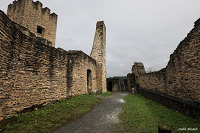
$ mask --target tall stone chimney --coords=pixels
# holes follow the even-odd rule
[[[96,25],[96,31],[94,39],[93,46],[90,56],[96,60],[98,65],[97,75],[98,81],[97,80],[98,84],[98,88],[103,92],[105,92],[107,91],[106,86],[106,29],[105,25],[103,21],[98,21]]]

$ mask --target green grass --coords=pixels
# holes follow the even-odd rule
[[[112,93],[108,91],[108,92],[103,93],[102,95],[105,96],[110,96]]]
[[[95,93],[95,95],[106,96],[110,96],[112,93],[108,91],[109,92],[101,93]]]
[[[156,133],[158,128],[158,125],[166,126],[170,128],[170,130],[171,128],[173,133],[180,132],[185,132],[177,129],[182,128],[198,128],[198,130],[196,131],[187,131],[193,133],[200,132],[200,120],[196,120],[186,116],[180,113],[162,106],[159,104],[145,98],[140,95],[136,94],[129,94],[129,95],[125,97],[126,104],[124,105],[122,113],[120,114],[120,118],[125,126],[126,130],[126,132],[133,133]]]
[[[52,131],[73,119],[81,116],[92,109],[93,106],[99,102],[99,99],[94,96],[90,95],[78,95],[80,96],[75,96],[71,98],[52,104],[41,109],[37,111],[29,112],[25,113],[21,115],[8,120],[3,120],[4,124],[3,125],[1,121],[0,129],[5,129],[4,132],[7,133],[38,133],[42,132],[43,133]]]

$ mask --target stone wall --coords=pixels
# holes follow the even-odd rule
[[[94,39],[93,46],[90,56],[96,60],[97,61],[98,69],[97,74],[98,82],[99,82],[98,84],[102,86],[98,86],[99,89],[103,91],[101,92],[106,92],[106,29],[105,25],[103,21],[99,21],[98,23],[97,21],[96,27],[96,31]]]
[[[70,71],[68,73],[69,78],[67,78],[71,80],[68,83],[68,88],[71,96],[72,95],[73,95],[95,92],[98,90],[97,85],[97,78],[96,74],[97,72],[96,61],[92,58],[81,51],[69,51],[67,54],[69,58],[68,65]],[[87,74],[89,70],[91,72],[91,76],[90,79],[88,79]],[[89,86],[87,82],[91,82]],[[90,80],[92,81],[88,81],[88,80]]]
[[[132,67],[131,71],[133,72],[131,73],[134,73],[136,77],[140,74],[142,74],[146,73],[144,67],[143,63],[141,62],[135,62],[133,66]]]
[[[138,83],[141,88],[145,88],[160,92],[167,95],[172,96],[191,103],[195,103],[199,104],[200,102],[200,19],[195,22],[195,26],[194,27],[184,40],[180,42],[180,43],[174,52],[170,57],[170,59],[166,68],[156,72],[148,73],[144,74],[140,73],[136,84]]]
[[[140,75],[139,76],[139,77],[136,82],[138,85],[139,83],[139,87],[145,88],[149,88],[155,91],[159,91],[167,94],[167,92],[166,92],[168,88],[167,87],[165,83],[166,82],[165,69],[163,69],[157,72],[148,73]]]
[[[130,74],[127,74],[127,90],[131,92],[132,92],[132,88],[134,88],[136,83],[134,82],[136,82],[135,77],[136,76],[132,73],[128,73]]]
[[[34,105],[47,104],[59,100],[64,99],[70,96],[92,92],[96,92],[97,88],[102,85],[98,85],[96,73],[97,73],[97,65],[95,60],[81,51],[66,51],[60,48],[56,48],[43,44],[37,37],[32,33],[32,37],[26,35],[22,33],[20,28],[13,22],[0,10],[0,120],[4,118],[12,116],[17,114],[17,112],[30,107]],[[87,73],[90,73],[88,79]]]
[[[120,88],[120,83],[118,79],[114,78],[107,78],[107,91],[118,91]]]
[[[107,78],[107,90],[110,91],[127,91],[128,90],[127,83],[127,77],[126,77],[120,76],[122,77],[113,77]]]
[[[13,1],[13,3],[8,6],[7,14],[10,19],[18,24],[23,26],[27,28],[32,32],[38,37],[40,37],[44,38],[49,41],[52,42],[51,46],[55,47],[56,34],[57,22],[57,16],[55,13],[51,13],[50,9],[46,7],[44,9],[42,3],[38,1],[35,2],[31,0],[16,0],[18,1]],[[42,34],[38,34],[38,26],[39,26],[45,29],[44,30]]]
[[[167,95],[167,94],[162,93],[158,91],[154,91],[149,89],[139,88],[137,88],[137,93],[138,93],[143,96],[154,101],[159,103],[169,108],[174,109],[177,111],[182,113],[188,116],[195,118],[195,119],[199,119],[200,117],[200,106],[197,104],[196,104],[189,102],[184,101],[179,99],[179,98]]]
[[[0,68],[0,105],[1,113],[0,117],[2,117],[2,113],[5,116],[11,116],[24,108],[27,108],[35,104],[39,104],[46,103],[57,100],[63,99],[67,97],[66,92],[67,82],[66,77],[67,73],[66,69],[67,63],[67,57],[66,53],[52,47],[42,44],[35,39],[25,35],[17,28],[13,22],[9,20],[5,14],[1,10],[0,12]]]

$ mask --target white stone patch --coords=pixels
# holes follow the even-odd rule
[[[107,113],[106,118],[113,123],[118,123],[119,121],[119,120],[118,116],[121,111],[121,109],[116,109],[116,110],[111,113],[112,114],[108,114]]]
[[[124,99],[119,99],[118,101],[122,103],[125,103]]]

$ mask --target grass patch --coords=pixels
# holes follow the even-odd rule
[[[106,96],[110,96],[112,93],[108,91],[109,92],[101,93],[94,93],[94,95]]]
[[[71,98],[61,101],[58,102],[54,104],[49,105],[37,111],[29,112],[20,115],[11,119],[5,120],[0,123],[0,128],[4,130],[3,132],[6,133],[27,133],[50,132],[55,129],[72,120],[73,119],[81,116],[92,109],[93,106],[99,102],[99,99],[91,95],[78,95],[80,96],[75,96]]]
[[[161,105],[150,100],[145,98],[138,94],[129,94],[129,95],[125,97],[126,104],[124,105],[122,113],[120,114],[120,118],[125,126],[126,128],[126,132],[133,133],[156,133],[158,128],[158,125],[166,126],[170,128],[170,130],[171,128],[173,133],[180,132],[185,132],[177,129],[182,128],[198,128],[198,130],[196,131],[187,131],[193,133],[200,132],[200,120],[196,120],[186,116],[180,113],[173,110],[167,108]]]
[[[105,96],[110,96],[112,93],[108,91],[108,92],[103,93],[102,95]]]

